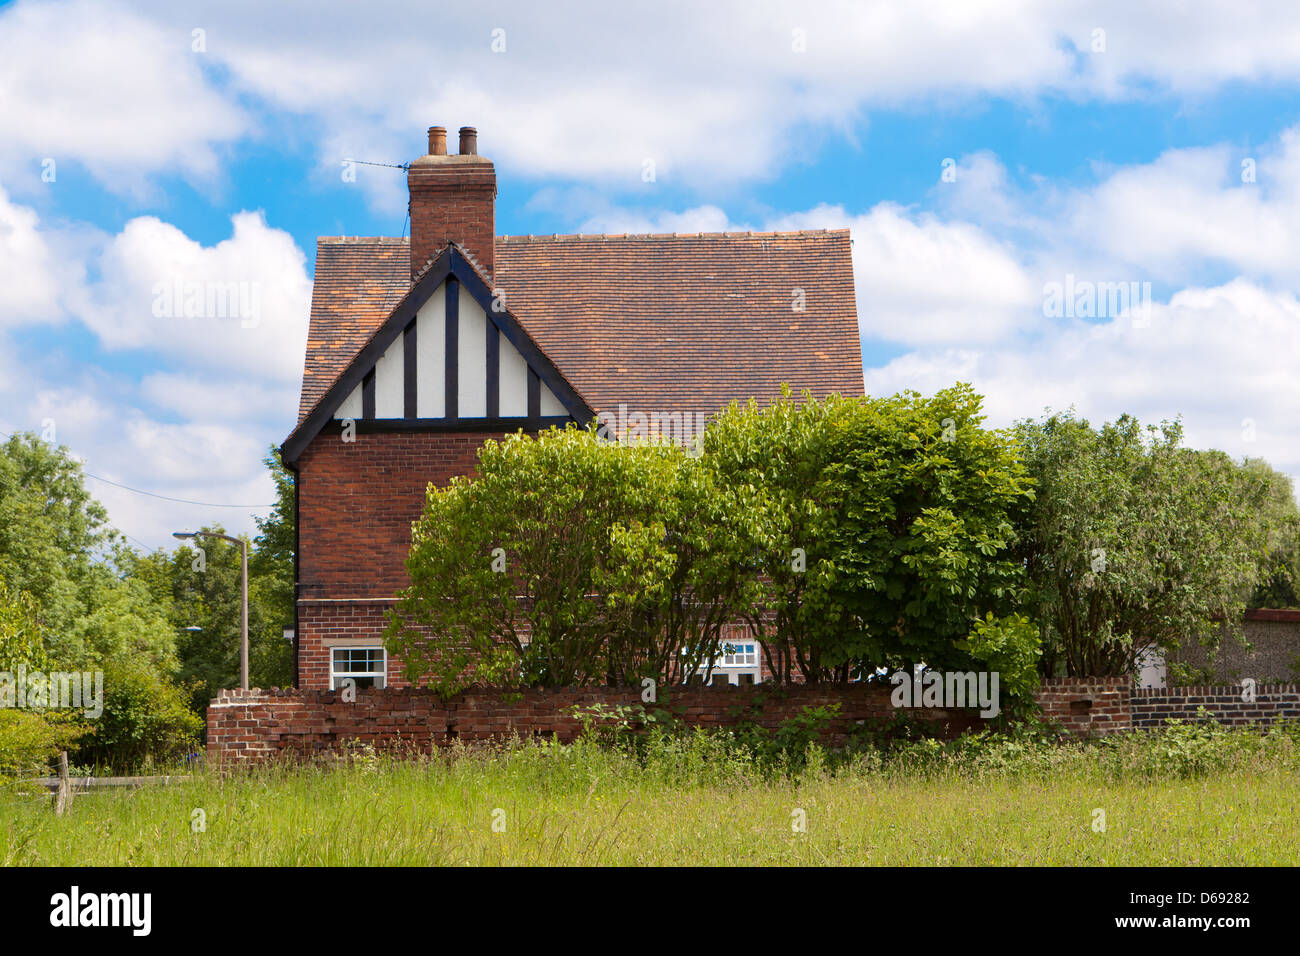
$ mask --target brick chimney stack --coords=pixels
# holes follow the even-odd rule
[[[496,179],[494,165],[489,159],[477,155],[477,134],[475,128],[463,127],[459,132],[459,155],[446,155],[446,128],[432,126],[428,132],[429,154],[414,160],[408,170],[410,225],[411,274],[413,278],[450,241],[456,241],[492,276],[494,265],[494,251]]]

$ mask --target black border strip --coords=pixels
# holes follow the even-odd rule
[[[376,369],[372,366],[362,379],[362,419],[371,420],[376,419],[376,400],[375,391]]]
[[[404,363],[403,367],[404,381],[404,418],[418,418],[417,363],[417,323],[414,318],[406,327],[403,334]]]
[[[460,283],[452,277],[448,277],[445,288],[445,403],[444,414],[447,419],[453,421],[459,418],[458,409],[458,383],[459,289]]]

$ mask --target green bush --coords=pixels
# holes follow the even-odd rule
[[[68,714],[50,714],[0,707],[0,776],[8,777],[23,774],[43,775],[49,772],[53,760],[60,751],[71,749],[88,728]]]
[[[125,772],[175,760],[195,750],[204,725],[203,719],[190,710],[188,704],[190,689],[169,682],[150,669],[124,661],[114,661],[105,666],[103,714],[94,721],[93,732],[84,744],[78,756],[81,761]]]
[[[1037,709],[1035,693],[1039,685],[1038,666],[1042,651],[1038,626],[1022,614],[1014,613],[997,619],[990,611],[985,618],[976,620],[970,636],[958,645],[967,651],[989,671],[999,673],[999,692],[1004,698],[1000,708],[1010,717],[1025,717]]]

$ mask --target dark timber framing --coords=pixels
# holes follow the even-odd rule
[[[376,405],[375,388],[376,372],[373,366],[365,375],[362,380],[362,419],[376,419]]]
[[[418,396],[417,341],[417,322],[413,318],[407,325],[403,333],[403,363],[404,417],[410,419],[418,418]]]
[[[531,420],[536,420],[540,418],[540,378],[530,366],[527,371],[527,417]]]
[[[458,378],[459,356],[458,342],[459,336],[459,283],[453,278],[448,278],[445,288],[445,411],[445,418],[450,421],[458,420]]]
[[[551,427],[563,427],[574,420],[569,415],[534,417],[509,417],[462,419],[452,424],[440,419],[396,419],[354,420],[355,433],[362,434],[433,431],[442,432],[495,432],[512,433],[519,430],[531,432]],[[328,434],[341,433],[343,424],[341,420],[334,420],[321,430]]]
[[[349,365],[282,445],[281,452],[285,464],[295,463],[313,438],[332,422],[338,407],[359,384],[363,392],[363,421],[374,421],[374,366],[388,348],[414,322],[419,310],[446,280],[448,292],[447,326],[449,343],[460,296],[452,296],[452,284],[462,286],[483,309],[493,327],[523,356],[529,370],[529,417],[459,419],[456,407],[458,362],[452,360],[456,353],[448,348],[448,406],[442,419],[402,418],[381,421],[359,431],[428,430],[462,431],[480,429],[503,430],[530,429],[573,421],[585,425],[595,414],[508,310],[493,310],[493,291],[455,245],[450,243],[414,284]],[[567,416],[540,417],[540,385],[543,381],[568,412]],[[405,371],[411,366],[415,340],[413,328],[403,365]],[[495,387],[489,378],[489,396],[495,393],[499,413],[499,370]],[[410,412],[410,391],[404,395],[404,413]],[[406,389],[411,389],[415,376],[407,373]],[[367,389],[372,399],[367,414],[366,402]]]

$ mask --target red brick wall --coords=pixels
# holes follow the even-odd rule
[[[1053,678],[1043,680],[1035,697],[1045,718],[1059,722],[1067,731],[1080,737],[1131,729],[1130,701],[1132,681],[1129,677],[1097,677],[1093,678]]]
[[[637,688],[584,687],[508,691],[475,688],[445,701],[425,689],[358,690],[355,702],[345,703],[341,694],[328,691],[222,691],[207,713],[207,748],[210,761],[258,761],[282,752],[301,755],[333,751],[352,740],[382,748],[403,747],[426,752],[456,740],[473,743],[516,735],[526,738],[555,736],[570,742],[582,728],[570,711],[573,706],[640,704]],[[771,687],[678,687],[658,702],[693,726],[719,728],[750,720],[771,730],[808,707],[839,703],[839,718],[828,727],[825,743],[840,745],[857,724],[893,717],[889,686],[857,684],[853,685],[800,685],[777,690]],[[918,718],[935,722],[937,732],[950,737],[983,723],[974,709],[915,711]]]
[[[434,162],[427,158],[412,164],[408,171],[408,184],[410,199],[412,276],[416,275],[428,261],[451,241],[457,242],[471,254],[489,275],[493,275],[495,226],[494,215],[496,180],[494,167],[490,160],[477,156],[472,158],[448,157]]]
[[[299,554],[298,625],[299,685],[307,689],[328,687],[328,656],[322,639],[330,636],[379,638],[392,597],[409,583],[404,563],[410,548],[412,524],[423,510],[428,483],[443,486],[454,476],[470,474],[476,469],[478,449],[486,439],[503,437],[500,432],[408,432],[356,433],[355,441],[344,442],[336,429],[327,429],[316,437],[298,460]],[[389,677],[400,684],[400,664],[390,659]]]
[[[478,449],[487,438],[502,438],[501,432],[409,432],[356,433],[355,441],[344,442],[337,430],[327,429],[315,438],[298,461],[299,501],[300,597],[390,597],[408,583],[404,565],[411,541],[411,526],[422,511],[428,484],[444,485],[453,477],[474,472]]]
[[[207,711],[207,750],[211,761],[259,761],[279,753],[310,754],[334,751],[353,740],[380,748],[405,747],[427,752],[456,740],[473,743],[510,736],[573,739],[582,728],[569,709],[599,703],[609,706],[640,704],[638,689],[600,687],[506,690],[475,688],[444,701],[431,691],[409,688],[357,691],[355,702],[344,702],[340,693],[318,690],[222,691]],[[1133,691],[1128,678],[1045,679],[1037,695],[1045,716],[1055,719],[1074,735],[1087,736],[1136,729],[1155,729],[1171,716],[1195,718],[1197,704],[1204,703],[1222,723],[1263,725],[1285,716],[1300,716],[1300,687],[1260,687],[1255,703],[1240,701],[1240,688],[1187,688],[1169,691]],[[856,726],[894,717],[888,684],[675,687],[658,702],[693,726],[719,729],[749,720],[772,731],[807,707],[840,704],[839,718],[829,726],[824,743],[841,745]],[[911,712],[917,719],[935,722],[938,734],[949,738],[986,725],[974,708],[946,710],[920,709]]]
[[[331,637],[363,638],[381,645],[388,612],[395,603],[395,598],[365,601],[349,599],[338,601],[302,600],[298,607],[298,627],[302,636],[299,660],[299,685],[305,688],[325,689],[329,686],[329,649],[324,641]],[[387,673],[388,686],[407,686],[399,660],[389,655]]]

